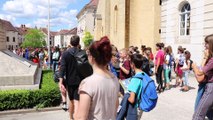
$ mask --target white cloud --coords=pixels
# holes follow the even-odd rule
[[[41,27],[45,27],[47,26],[48,8],[48,0],[9,0],[11,1],[6,1],[4,5],[3,4],[3,9],[6,15],[8,13],[7,20],[10,20],[15,21],[16,19],[14,18],[20,18],[33,19],[32,23],[28,23],[30,27],[35,27],[33,26]],[[74,2],[77,2],[77,0],[50,0],[50,11],[51,23],[51,27],[60,26],[62,26],[67,27],[67,26],[71,27],[75,26],[76,22],[76,15],[78,11],[70,9],[72,10],[67,9],[68,5]],[[18,23],[14,22],[13,22],[14,24],[19,25]],[[0,16],[1,18],[1,14]]]
[[[10,15],[8,15],[0,14],[0,18],[5,20],[14,22],[16,19],[16,18]]]

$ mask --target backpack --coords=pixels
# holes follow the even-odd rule
[[[142,111],[148,112],[155,108],[155,107],[157,103],[158,97],[155,84],[154,82],[155,81],[151,79],[153,78],[150,78],[147,74],[143,72],[141,76],[141,74],[136,76],[133,76],[142,80],[142,89],[140,97],[139,105],[139,109],[144,110]]]
[[[179,60],[178,64],[182,67],[184,65],[185,57],[183,54],[180,54]]]
[[[74,55],[75,58],[77,63],[77,71],[80,78],[82,80],[87,77],[91,75],[92,75],[93,71],[93,70],[90,64],[89,64],[87,55],[85,50],[78,50]]]
[[[170,59],[169,57],[169,61],[168,65],[171,67],[173,65],[174,59],[173,55],[169,55]]]
[[[192,67],[193,62],[190,58],[190,66],[189,70],[190,70],[194,69]]]

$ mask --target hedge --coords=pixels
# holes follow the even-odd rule
[[[61,98],[60,93],[58,86],[54,81],[52,75],[53,77],[53,75],[52,71],[48,70],[44,71],[43,71],[41,87],[39,90],[12,90],[0,91],[0,111],[16,109],[21,109],[32,108],[37,107],[35,108],[48,107],[56,106],[60,105]]]

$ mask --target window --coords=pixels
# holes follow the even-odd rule
[[[7,42],[9,42],[9,37],[7,37]]]
[[[13,37],[13,42],[15,42],[15,37]]]
[[[117,4],[114,9],[114,28],[115,26],[114,32],[118,33],[117,32],[117,30],[118,22],[117,24],[118,20],[118,9]]]
[[[185,36],[190,35],[190,14],[191,8],[189,3],[185,3],[181,9],[180,10],[180,36]]]

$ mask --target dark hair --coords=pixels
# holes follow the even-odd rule
[[[186,58],[186,64],[188,59],[189,60],[191,58],[191,54],[187,49],[185,52]]]
[[[170,55],[169,49],[170,48],[166,47],[164,48],[165,52],[166,53]]]
[[[107,65],[110,61],[112,57],[112,48],[110,43],[110,39],[109,41],[108,37],[105,36],[103,37],[98,41],[93,42],[91,46],[89,47],[89,51],[92,56],[93,57],[94,57],[97,64],[100,65]]]
[[[141,45],[141,49],[143,53],[146,47],[145,45]]]
[[[205,41],[209,46],[208,50],[209,54],[208,52],[209,55],[206,63],[207,65],[207,63],[213,56],[213,34],[206,36]]]
[[[182,48],[182,46],[179,46],[178,49],[181,53],[185,53],[183,52],[187,49],[186,48]]]
[[[78,35],[73,35],[75,36],[72,36],[70,40],[70,44],[75,47],[77,47],[79,45],[80,39]]]
[[[141,69],[143,64],[143,56],[140,54],[137,53],[130,56],[130,58],[131,63],[133,63],[134,64],[136,68]]]
[[[164,47],[164,44],[161,43],[157,43],[156,46],[161,49]]]

